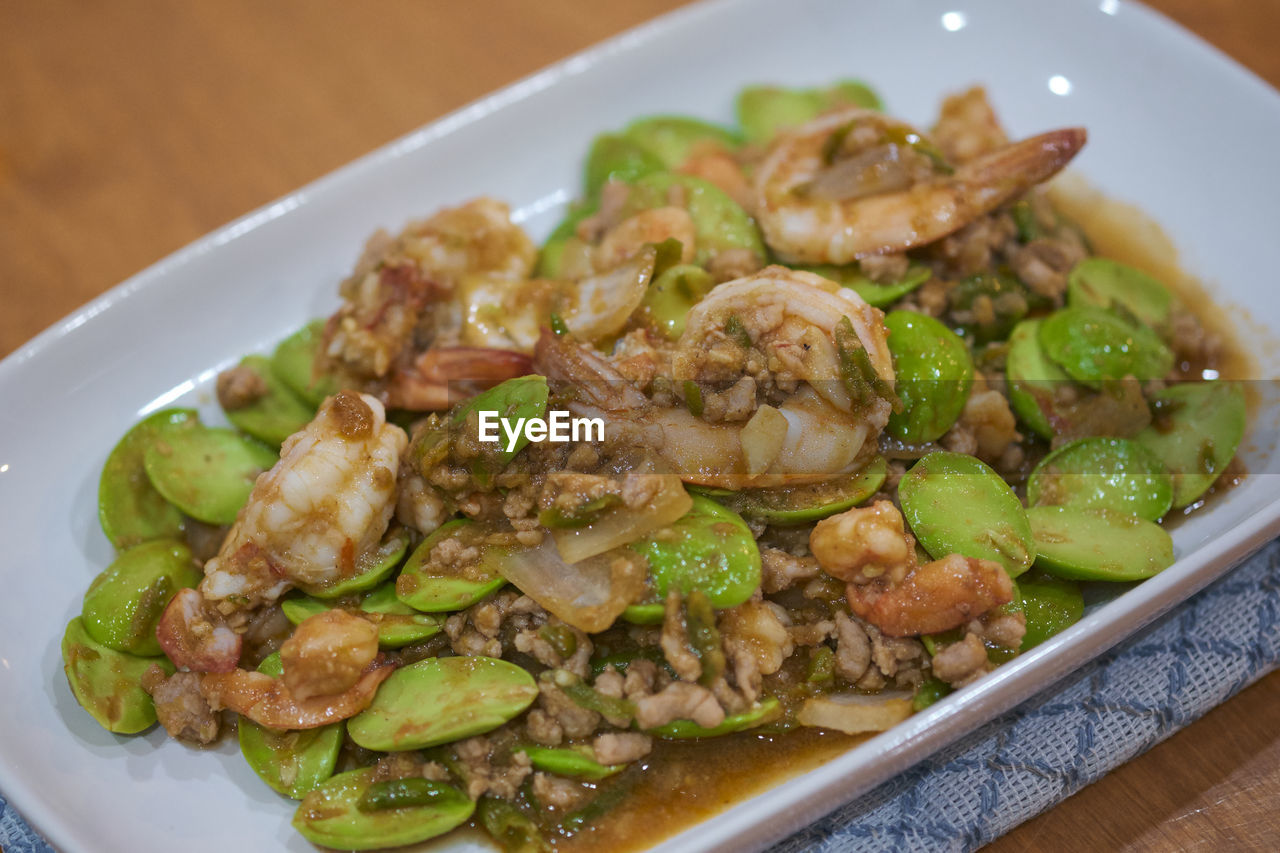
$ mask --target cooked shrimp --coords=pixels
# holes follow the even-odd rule
[[[675,206],[665,206],[644,210],[627,218],[608,230],[594,252],[594,265],[597,270],[608,270],[634,255],[647,245],[660,243],[668,239],[677,239],[682,245],[681,263],[692,263],[696,247],[696,229],[692,217],[684,208]]]
[[[483,197],[456,208],[445,209],[424,221],[412,223],[394,240],[383,233],[374,238],[352,275],[339,287],[344,303],[327,324],[324,353],[331,365],[359,380],[379,379],[414,356],[414,335],[425,335],[444,346],[456,343],[464,308],[453,299],[461,279],[470,274],[514,281],[527,280],[537,253],[533,243],[510,219],[508,206]]]
[[[394,511],[399,460],[408,440],[402,429],[386,422],[383,407],[375,398],[346,391],[326,400],[314,421],[284,442],[279,463],[259,478],[217,556],[206,564],[200,592],[225,615],[274,601],[294,583],[324,586],[359,572],[368,561],[378,559],[378,546]]]
[[[643,300],[654,269],[657,251],[648,243],[608,271],[586,276],[578,280],[542,281],[535,300],[512,290],[506,300],[493,304],[487,300],[498,298],[498,291],[471,291],[468,296],[468,319],[464,325],[464,339],[482,342],[483,346],[434,347],[419,355],[412,363],[393,372],[385,387],[385,399],[391,407],[420,411],[440,410],[499,382],[531,372],[531,361],[526,352],[531,351],[554,310],[576,338],[592,342],[619,334]],[[477,318],[483,315],[502,320],[492,319],[483,324]],[[484,306],[497,307],[501,312],[487,312]]]
[[[891,502],[881,500],[868,507],[855,508],[820,521],[810,536],[810,549],[823,571],[832,576],[850,582],[868,582],[877,578],[887,578],[890,583],[900,584],[914,563],[913,539],[905,531],[905,523],[900,513]]]
[[[388,406],[413,411],[441,410],[494,384],[530,373],[531,358],[523,352],[503,349],[458,346],[454,347],[434,347],[423,352],[408,365],[395,371],[386,385],[384,395]]]
[[[884,588],[877,584],[867,585],[850,584],[847,593],[850,608],[854,613],[877,627],[888,636],[902,637],[938,633],[955,628],[984,613],[1013,599],[1012,581],[1002,566],[994,561],[951,554],[915,568],[901,585]]]
[[[282,679],[289,692],[295,699],[303,701],[317,697],[343,693],[355,685],[378,653],[378,629],[371,621],[340,609],[333,609],[312,616],[302,621],[279,649],[283,670]]]
[[[937,633],[956,628],[1013,599],[1013,584],[1006,571],[996,562],[954,554],[917,566],[913,538],[906,534],[902,515],[889,501],[879,501],[869,507],[855,508],[819,522],[810,536],[810,547],[821,568],[834,577],[847,581],[846,595],[851,611],[889,636],[900,637]]]
[[[999,121],[983,87],[975,86],[963,92],[949,96],[943,100],[938,121],[930,134],[949,161],[955,164],[961,164],[993,151],[1008,143],[1008,137]]]
[[[369,706],[379,686],[395,669],[395,665],[379,657],[358,678],[353,686],[341,693],[302,699],[293,695],[284,681],[258,672],[239,669],[225,673],[214,673],[204,676],[200,686],[205,698],[214,709],[230,709],[261,725],[280,730],[297,730],[315,728],[352,717]]]
[[[784,393],[777,406],[753,400],[754,414],[743,423],[710,423],[686,409],[656,405],[625,379],[606,359],[565,340],[545,334],[535,351],[535,367],[550,378],[575,387],[571,409],[612,422],[610,434],[655,450],[687,482],[720,487],[771,486],[824,480],[857,469],[865,442],[885,427],[891,404],[882,396],[854,401],[841,376],[836,330],[847,319],[882,386],[892,389],[893,370],[879,313],[853,294],[818,276],[772,267],[752,276],[719,286],[694,309],[672,357],[673,377],[683,382],[732,385],[749,375],[765,395],[776,389]]]
[[[864,442],[882,430],[891,412],[891,401],[883,395],[854,401],[843,375],[836,328],[847,321],[877,376],[891,391],[894,375],[881,314],[852,292],[813,274],[771,267],[756,274],[721,285],[693,309],[671,360],[674,379],[715,386],[738,382],[749,375],[758,389],[794,389],[775,408],[764,402],[740,428],[720,427],[722,440],[708,443],[695,439],[689,426],[703,421],[678,415],[664,419],[669,456],[685,471],[701,471],[699,482],[719,466],[732,476],[745,473],[753,485],[793,483],[832,477],[855,466]],[[726,433],[737,439],[737,449]]]
[[[749,213],[753,212],[755,197],[742,166],[732,154],[724,150],[715,149],[704,152],[693,153],[676,171],[700,178],[713,184],[722,190]]]
[[[230,672],[237,667],[242,648],[242,635],[225,625],[220,614],[211,612],[199,590],[183,589],[176,594],[162,614],[156,629],[157,640],[167,657],[180,669],[202,672]]]
[[[681,240],[686,254],[692,256],[694,227],[687,211],[673,207],[645,211],[614,226],[599,249],[598,272],[571,280],[529,279],[536,253],[530,239],[510,221],[508,206],[484,197],[409,226],[395,240],[384,234],[375,237],[352,275],[340,287],[345,302],[326,326],[323,361],[347,385],[380,397],[386,405],[417,411],[439,410],[486,387],[529,372],[528,355],[552,313],[558,313],[575,334],[589,341],[617,334],[640,303],[653,271],[654,250],[647,244],[671,237]]]
[[[769,246],[787,262],[844,264],[869,255],[902,251],[943,238],[1057,173],[1077,154],[1087,139],[1083,128],[1057,130],[1004,146],[969,161],[951,172],[925,140],[908,125],[870,110],[851,109],[829,114],[778,137],[755,176],[756,214]]]
[[[771,266],[755,274],[718,286],[691,310],[672,362],[675,379],[714,382],[737,379],[744,370],[772,374],[773,382],[795,379],[807,382],[823,399],[845,412],[854,412],[855,405],[843,383],[836,340],[836,328],[847,318],[878,376],[892,387],[894,372],[881,312],[867,304],[851,289],[843,288],[815,274]],[[887,404],[882,401],[883,416],[888,417]]]

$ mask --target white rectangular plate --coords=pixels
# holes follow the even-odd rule
[[[692,6],[559,64],[423,129],[199,241],[124,283],[0,363],[0,709],[0,789],[58,848],[69,851],[310,849],[287,825],[293,809],[256,780],[230,743],[208,754],[186,749],[156,732],[132,740],[106,734],[74,704],[61,670],[58,641],[88,582],[113,557],[96,521],[96,483],[106,452],[141,413],[178,401],[209,407],[214,372],[245,352],[265,348],[304,321],[333,309],[337,282],[351,266],[368,232],[483,193],[508,200],[535,237],[546,233],[578,186],[580,157],[593,134],[649,112],[682,112],[729,121],[734,91],[751,81],[811,84],[857,75],[877,85],[895,115],[927,124],[943,94],[973,82],[985,83],[1015,136],[1075,123],[1089,127],[1091,142],[1074,168],[1110,195],[1136,203],[1165,225],[1190,270],[1214,282],[1224,302],[1251,306],[1245,343],[1266,357],[1263,341],[1280,329],[1280,301],[1273,293],[1280,252],[1272,210],[1280,189],[1273,142],[1280,137],[1280,96],[1218,53],[1145,9],[1113,0],[1049,3],[961,0],[946,3],[742,0]],[[1280,505],[1268,471],[1275,414],[1269,411],[1246,455],[1254,477],[1175,532],[1179,562],[1034,651],[905,723],[826,764],[688,830],[662,849],[754,847],[771,841],[899,771],[1073,669],[1217,576],[1276,532]],[[1263,364],[1260,378],[1275,376],[1274,364]]]

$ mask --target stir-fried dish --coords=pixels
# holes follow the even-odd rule
[[[481,197],[371,238],[340,290],[339,310],[217,376],[217,397],[232,428],[204,424],[193,409],[156,411],[131,429],[108,457],[99,490],[101,526],[119,554],[91,585],[61,644],[67,676],[78,702],[107,730],[131,735],[158,723],[177,740],[206,745],[235,729],[246,762],[275,792],[299,801],[292,825],[316,845],[366,850],[418,842],[469,823],[509,850],[553,849],[611,820],[646,775],[662,772],[664,742],[695,740],[710,762],[736,732],[777,745],[807,729],[856,734],[885,730],[1082,618],[1082,584],[1145,580],[1173,563],[1176,551],[1161,521],[1196,508],[1218,482],[1233,479],[1247,412],[1240,387],[1217,377],[1224,345],[1169,287],[1137,269],[1093,254],[1083,230],[1056,210],[1043,186],[1085,146],[1079,127],[1010,142],[980,88],[949,97],[928,133],[885,114],[867,86],[849,81],[821,90],[751,87],[740,94],[736,129],[683,117],[644,117],[590,145],[583,196],[540,248],[512,221],[505,203]]]

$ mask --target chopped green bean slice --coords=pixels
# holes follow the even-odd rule
[[[747,730],[775,721],[782,715],[781,703],[774,697],[766,697],[751,708],[743,712],[726,716],[723,722],[716,726],[708,728],[700,726],[691,720],[678,719],[648,731],[661,737],[671,739],[680,739],[714,737]]]
[[[597,712],[606,717],[617,719],[631,719],[635,713],[635,704],[629,700],[609,696],[602,694],[583,682],[580,678],[564,670],[555,670],[550,676],[553,682],[572,701],[580,707]]]
[[[811,650],[805,680],[810,683],[821,684],[828,684],[834,679],[835,671],[835,653],[829,646],[819,645]]]
[[[950,693],[952,689],[949,685],[934,676],[929,676],[916,690],[913,696],[912,703],[913,709],[918,712],[932,705]]]
[[[608,493],[569,509],[554,505],[539,512],[538,519],[540,524],[550,528],[576,528],[590,525],[606,512],[620,505],[623,501],[619,494]]]
[[[704,411],[704,402],[700,386],[694,380],[685,380],[683,384],[684,397],[686,405],[690,413],[695,417],[701,417]]]
[[[451,797],[457,791],[446,784],[421,777],[409,777],[405,778],[384,780],[372,784],[366,789],[357,802],[357,808],[362,811],[369,812],[431,805]]]
[[[523,745],[512,751],[525,753],[535,769],[561,776],[597,781],[612,776],[626,768],[627,764],[604,765],[595,760],[594,753],[590,748],[584,746],[555,748],[532,745]]]
[[[369,766],[336,775],[308,794],[300,804],[293,820],[293,827],[308,840],[322,846],[345,850],[368,850],[412,844],[441,835],[467,821],[475,810],[475,804],[461,791],[449,788],[428,804],[370,811],[361,810],[359,804],[370,786],[374,785],[375,769]]]
[[[500,845],[504,853],[547,853],[551,850],[536,823],[508,801],[494,796],[484,796],[477,802],[476,815],[485,831]]]

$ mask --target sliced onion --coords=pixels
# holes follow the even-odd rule
[[[568,563],[576,563],[637,540],[674,522],[692,508],[692,500],[684,489],[680,476],[668,474],[630,474],[629,478],[637,477],[654,478],[645,484],[654,490],[647,506],[641,508],[619,507],[606,513],[586,527],[553,529],[551,533],[561,558]]]
[[[760,475],[775,461],[783,449],[789,429],[788,419],[776,408],[766,405],[761,405],[743,427],[739,437],[748,474],[753,477]]]
[[[642,302],[654,269],[656,250],[650,245],[622,263],[603,273],[582,278],[577,283],[562,313],[563,321],[576,338],[586,341],[594,341],[614,335],[622,330],[631,315]]]
[[[894,192],[909,188],[913,182],[911,171],[907,164],[902,160],[899,145],[887,144],[873,147],[851,157],[843,159],[819,172],[811,184],[810,190],[813,198],[835,201],[845,201],[883,193]]]
[[[806,701],[797,714],[796,720],[803,726],[828,729],[854,734],[884,731],[909,717],[913,710],[911,693],[893,692],[873,695],[853,694],[842,694],[812,697]]]
[[[545,539],[537,549],[516,550],[500,555],[496,561],[498,571],[524,594],[569,625],[589,633],[599,632],[608,628],[624,609],[643,594],[645,587],[644,562],[632,552],[612,551],[572,564],[564,561],[552,541]]]

